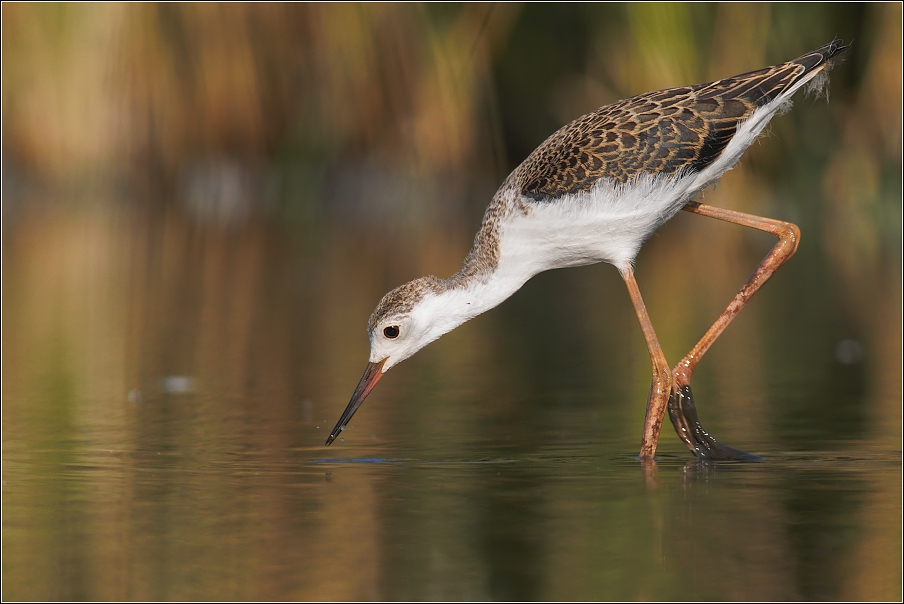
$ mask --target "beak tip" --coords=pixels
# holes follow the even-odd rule
[[[342,432],[347,428],[347,424],[367,395],[380,379],[383,375],[382,368],[386,359],[377,363],[369,363],[350,400],[346,408],[335,427],[326,441],[325,446],[329,446],[335,439]]]

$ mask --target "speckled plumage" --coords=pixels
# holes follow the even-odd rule
[[[742,124],[759,108],[771,103],[803,79],[814,78],[814,72],[824,72],[848,47],[837,40],[792,61],[709,83],[646,93],[605,106],[566,125],[550,136],[509,175],[488,206],[473,246],[460,271],[447,281],[430,276],[415,280],[391,291],[380,302],[367,324],[370,333],[388,317],[406,314],[428,294],[466,285],[476,279],[488,279],[500,263],[501,226],[514,215],[530,213],[535,204],[545,205],[589,191],[603,180],[614,186],[630,186],[633,180],[643,175],[652,175],[677,177],[703,171],[720,157]]]
[[[701,171],[718,157],[736,132],[739,123],[748,118],[754,110],[774,100],[802,77],[846,49],[838,40],[790,62],[705,84],[646,93],[605,106],[566,125],[543,142],[514,172],[513,177],[523,195],[539,201],[589,189],[602,177],[623,184],[640,173],[673,174],[682,170]]]

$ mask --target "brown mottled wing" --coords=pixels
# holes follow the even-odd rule
[[[757,108],[775,99],[806,74],[829,61],[848,48],[838,40],[790,62],[702,85],[671,89],[644,94],[603,107],[574,121],[553,134],[530,155],[514,174],[523,194],[538,200],[558,197],[564,194],[587,190],[600,178],[608,178],[621,184],[640,173],[674,173],[682,169],[700,171],[716,159],[734,135],[738,125]]]

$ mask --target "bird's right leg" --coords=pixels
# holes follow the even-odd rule
[[[645,463],[653,462],[664,415],[672,387],[672,374],[649,318],[630,264],[625,268],[619,270],[626,284],[647,345],[651,360],[653,375],[646,411],[640,454],[640,460]]]
[[[800,237],[800,229],[791,223],[742,213],[695,202],[690,202],[682,209],[686,211],[761,230],[775,235],[779,240],[723,312],[695,346],[672,370],[672,390],[668,405],[670,418],[679,436],[698,458],[712,460],[750,460],[759,458],[720,443],[705,431],[699,422],[690,385],[691,374],[702,357],[736,315],[741,311],[750,299],[781,265],[795,253]]]

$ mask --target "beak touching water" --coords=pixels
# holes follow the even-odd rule
[[[329,446],[340,433],[345,429],[347,424],[369,393],[383,376],[382,368],[387,359],[385,359],[377,363],[368,363],[364,373],[359,382],[345,410],[324,445]]]

